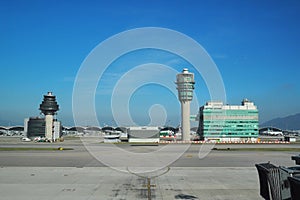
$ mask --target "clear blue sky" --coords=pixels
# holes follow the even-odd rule
[[[203,46],[216,64],[222,76],[226,90],[228,104],[239,104],[244,97],[253,101],[259,107],[261,123],[276,117],[282,117],[300,112],[300,25],[300,2],[296,0],[278,1],[190,1],[113,1],[75,1],[11,0],[9,1],[0,1],[0,49],[1,89],[0,122],[4,125],[23,124],[24,117],[35,116],[39,114],[39,105],[42,100],[42,95],[49,91],[53,91],[56,96],[61,109],[58,113],[58,118],[66,125],[73,125],[72,112],[72,94],[75,77],[84,59],[99,43],[116,34],[130,29],[142,27],[162,27],[178,31],[187,35]],[[151,84],[138,89],[130,101],[132,118],[139,124],[149,124],[148,109],[154,104],[164,105],[168,116],[167,120],[170,125],[178,126],[180,109],[176,96],[158,85]],[[112,87],[124,71],[112,66],[99,84],[96,94],[96,109],[100,124],[112,124],[112,118],[110,105],[110,94],[103,91]],[[153,61],[158,62],[169,56],[162,52],[150,51],[138,54],[139,61],[144,59],[144,63]],[[210,99],[201,77],[196,77],[196,92],[200,106]],[[121,62],[126,63],[127,69],[134,66],[133,57],[128,55],[127,60],[122,58],[115,63]],[[181,66],[170,66],[180,71]],[[110,78],[110,74],[115,74],[114,78]],[[90,125],[87,120],[84,125]],[[193,115],[198,112],[193,110]]]

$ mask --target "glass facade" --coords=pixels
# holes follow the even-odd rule
[[[45,119],[43,118],[30,118],[28,122],[28,126],[27,135],[28,138],[43,137],[45,137]]]
[[[258,111],[256,107],[253,103],[248,101],[247,104],[243,104],[240,106],[233,106],[223,105],[219,102],[216,104],[212,103],[208,103],[200,108],[200,115],[198,133],[202,140],[210,139],[214,139],[225,140],[232,138],[242,139],[257,138],[258,136]]]
[[[176,81],[178,93],[178,97],[180,101],[192,101],[193,97],[194,83],[195,85],[194,78],[194,74],[187,71],[187,69],[185,69],[184,68],[183,73],[177,74],[177,81]]]

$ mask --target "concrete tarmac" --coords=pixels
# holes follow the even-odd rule
[[[119,172],[107,167],[86,167],[82,168],[66,167],[2,167],[0,170],[0,189],[1,199],[6,200],[78,200],[135,200],[148,199],[147,179],[133,174]],[[261,199],[259,195],[259,186],[257,173],[254,167],[216,167],[189,167],[191,168],[172,167],[169,172],[161,176],[155,178],[151,178],[150,184],[152,185],[150,193],[152,199],[166,200],[181,199],[220,200],[254,200]]]
[[[58,143],[50,144],[36,144],[0,144],[0,147],[14,147],[12,148],[21,147],[46,147],[57,148],[61,147],[68,148],[73,148],[73,150],[57,151],[0,151],[0,166],[13,166],[36,167],[102,167],[106,166],[92,156],[83,145],[78,145]],[[269,161],[278,165],[289,166],[294,165],[294,161],[290,160],[292,156],[300,153],[296,151],[244,151],[221,151],[209,150],[208,154],[199,160],[199,151],[202,145],[191,145],[187,151],[177,160],[170,165],[172,167],[254,167],[255,163],[267,162]],[[121,147],[125,150],[131,150],[137,152],[149,152],[157,150],[161,146],[137,146],[133,147],[129,145],[124,145]],[[222,149],[231,148],[258,148],[267,148],[274,147],[274,145],[250,145],[245,144],[245,145],[216,145],[213,147]],[[299,145],[291,145],[285,144],[276,146],[282,148],[299,148]],[[173,152],[165,152],[165,157],[167,157]]]
[[[117,171],[106,166],[92,156],[79,141],[69,141],[65,143],[43,144],[11,142],[0,142],[0,147],[50,147],[57,148],[61,146],[74,149],[63,151],[0,151],[0,199],[9,200],[33,200],[37,199],[90,200],[123,200],[148,199],[147,178],[149,175],[152,187],[150,191],[151,199],[161,199],[165,200],[182,199],[217,200],[253,200],[262,199],[259,194],[258,175],[254,164],[269,161],[276,165],[293,166],[296,164],[291,159],[292,155],[300,154],[299,152],[257,151],[209,151],[207,155],[199,160],[199,149],[202,145],[191,145],[187,151],[177,160],[169,166],[171,170],[163,169],[157,172],[157,177],[153,178],[154,174],[134,174]],[[215,148],[247,148],[264,147],[299,148],[299,145],[280,144],[276,145],[216,145]],[[150,152],[156,150],[161,146],[137,146],[123,145],[122,149],[138,152]],[[164,156],[168,156],[170,152],[166,152]],[[160,176],[164,170],[167,172]]]

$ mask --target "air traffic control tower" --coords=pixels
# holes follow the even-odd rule
[[[182,73],[177,74],[177,81],[176,81],[178,93],[178,97],[181,104],[181,119],[182,139],[184,141],[190,141],[190,100],[191,102],[193,97],[194,83],[195,85],[194,78],[194,74],[189,72],[187,68],[184,68],[182,72]]]
[[[52,140],[54,139],[53,131],[53,122],[54,116],[59,109],[59,106],[56,101],[56,96],[53,95],[52,92],[48,92],[47,95],[44,95],[44,98],[41,104],[40,103],[40,108],[41,112],[45,115],[45,137]]]

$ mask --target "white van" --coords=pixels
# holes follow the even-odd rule
[[[30,142],[32,140],[26,137],[24,137],[20,139],[22,140],[20,141],[26,142]]]

